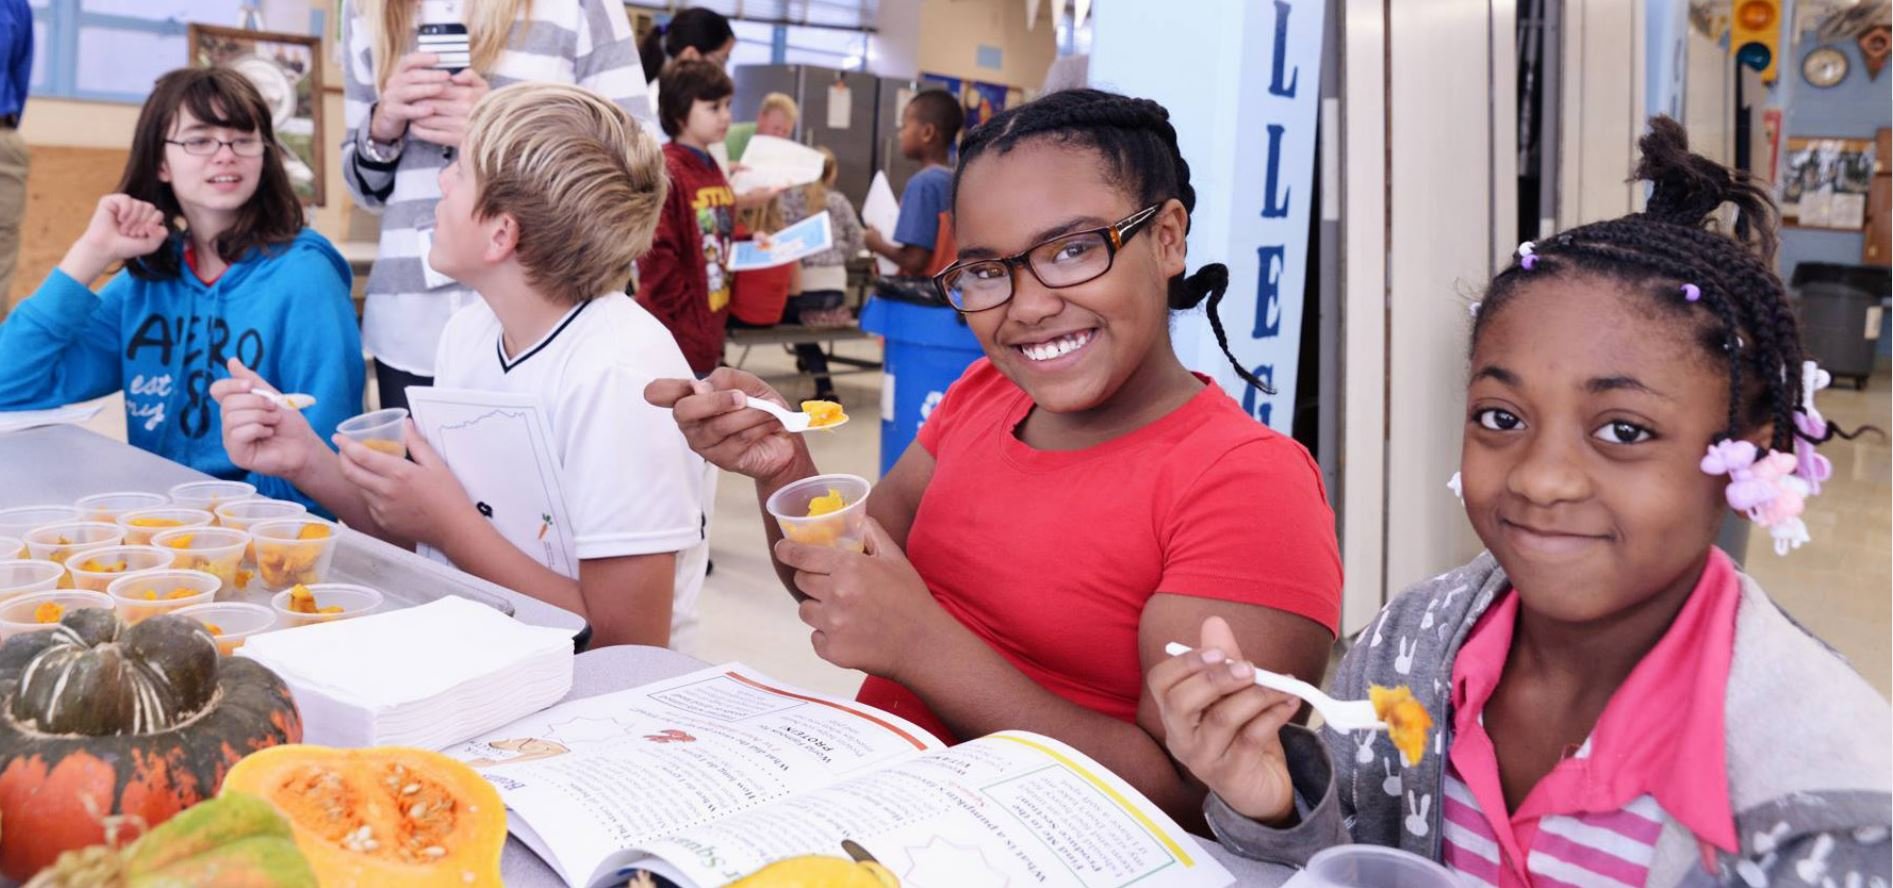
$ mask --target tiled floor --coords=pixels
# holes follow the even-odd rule
[[[1806,517],[1814,542],[1785,557],[1775,556],[1765,535],[1752,534],[1747,568],[1791,614],[1849,658],[1882,695],[1893,695],[1893,549],[1892,454],[1886,439],[1870,435],[1858,441],[1833,441],[1822,450],[1835,462],[1834,480],[1811,502]],[[860,673],[835,667],[814,656],[792,600],[776,579],[764,545],[763,528],[751,481],[726,474],[720,481],[711,538],[715,569],[704,588],[698,656],[713,660],[741,660],[774,676],[816,690],[851,696],[863,677]],[[852,420],[838,431],[809,436],[817,462],[823,470],[876,477],[878,468],[880,375],[864,374],[835,380]],[[1831,390],[1821,395],[1822,412],[1845,428],[1865,424],[1893,430],[1888,375],[1874,376],[1868,391]],[[749,367],[765,374],[792,370],[793,358],[777,349],[756,348]],[[124,439],[123,405],[115,396],[90,427]],[[867,343],[844,343],[841,353],[874,358],[879,348]],[[793,399],[809,394],[807,382],[786,383],[785,394]]]
[[[725,472],[719,480],[715,515],[711,527],[713,574],[707,578],[701,600],[701,627],[697,655],[710,660],[740,660],[772,676],[814,690],[852,698],[864,674],[834,666],[816,656],[809,644],[809,628],[799,621],[795,603],[776,576],[766,547],[762,514],[752,481]],[[825,472],[854,474],[871,479],[878,478],[880,429],[880,373],[837,377],[834,383],[851,420],[837,431],[807,435],[817,466]],[[754,348],[745,368],[766,375],[793,371],[793,357],[776,348]],[[798,380],[777,383],[786,398],[792,401],[812,395],[812,382]],[[840,354],[878,359],[879,347],[864,341],[840,344]]]

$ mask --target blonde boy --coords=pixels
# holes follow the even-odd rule
[[[752,137],[756,135],[766,135],[782,138],[793,138],[799,115],[799,107],[794,99],[785,93],[770,92],[760,101],[756,121],[732,124],[725,138],[728,158],[734,163],[741,160]]]
[[[650,379],[685,376],[689,367],[666,328],[621,292],[633,260],[648,249],[668,184],[657,143],[617,106],[578,86],[532,83],[492,91],[472,112],[459,160],[444,170],[429,264],[478,292],[483,299],[453,315],[439,344],[436,386],[526,394],[537,399],[550,424],[570,519],[577,576],[563,576],[505,540],[472,503],[460,481],[410,423],[406,435],[412,463],[336,436],[339,455],[328,450],[296,413],[248,392],[263,380],[239,365],[212,392],[223,408],[226,447],[239,466],[288,478],[352,526],[400,544],[416,543],[467,572],[582,614],[594,629],[593,644],[679,644],[694,624],[695,603],[704,573],[703,467],[665,412],[645,405],[640,392]]]

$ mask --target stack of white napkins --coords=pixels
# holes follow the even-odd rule
[[[574,659],[573,638],[568,631],[525,625],[483,604],[451,596],[419,606],[254,636],[238,652],[274,670],[289,686],[303,718],[305,743],[345,747],[396,745],[438,749],[476,737],[559,702],[572,687]]]

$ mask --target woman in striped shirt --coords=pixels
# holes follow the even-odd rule
[[[356,0],[344,20],[347,134],[341,148],[344,177],[358,204],[382,217],[377,258],[369,277],[362,339],[374,359],[381,406],[404,406],[406,386],[431,384],[436,346],[449,316],[477,298],[473,292],[426,266],[441,171],[451,162],[472,106],[490,89],[521,81],[576,83],[611,99],[651,131],[655,126],[636,45],[622,3],[617,0]],[[464,54],[419,52],[418,33],[422,26],[465,25],[468,48]]]
[[[1762,190],[1688,150],[1681,125],[1657,117],[1638,174],[1653,183],[1646,212],[1580,227],[1520,249],[1518,261],[1494,280],[1475,316],[1460,484],[1469,519],[1490,553],[1398,596],[1348,651],[1333,682],[1336,697],[1359,700],[1374,686],[1406,685],[1434,719],[1417,757],[1399,755],[1384,733],[1311,732],[1288,724],[1300,701],[1258,687],[1229,629],[1211,617],[1198,650],[1156,666],[1148,677],[1172,754],[1212,790],[1204,812],[1225,846],[1253,857],[1299,864],[1320,847],[1353,841],[1397,846],[1445,863],[1469,886],[1886,886],[1893,783],[1893,711],[1843,659],[1793,622],[1713,544],[1730,506],[1768,530],[1780,555],[1809,541],[1800,511],[1832,469],[1814,448],[1835,434],[1813,405],[1824,376],[1801,352],[1794,314],[1772,265],[1772,206]],[[1733,236],[1710,229],[1725,202],[1739,210]]]

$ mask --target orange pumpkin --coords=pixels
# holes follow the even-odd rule
[[[224,792],[254,794],[270,802],[290,822],[298,844],[324,888],[347,888],[379,886],[478,888],[501,886],[500,860],[507,834],[505,807],[496,789],[469,766],[439,753],[409,748],[340,749],[291,744],[262,750],[240,761],[225,778]]]
[[[0,824],[0,874],[21,881],[53,862],[61,852],[105,842],[107,822],[152,828],[199,801],[214,796],[230,765],[256,749],[301,739],[301,722],[289,691],[279,677],[254,661],[220,657],[215,641],[195,620],[158,616],[128,627],[104,609],[78,609],[64,615],[56,627],[14,636],[0,646]]]

